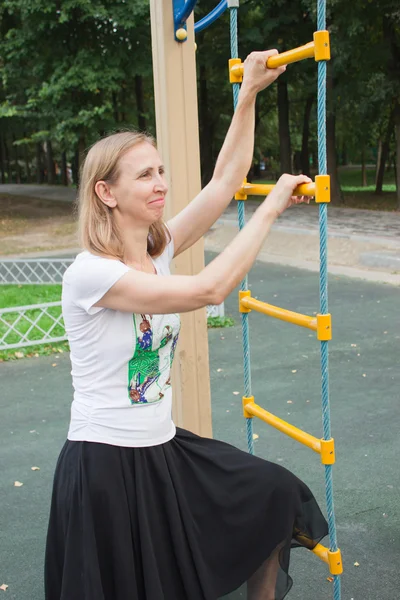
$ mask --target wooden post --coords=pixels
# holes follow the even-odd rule
[[[174,36],[172,0],[150,0],[154,82],[158,147],[169,177],[169,189],[165,218],[169,218],[184,208],[201,190],[196,75],[193,15],[187,21],[188,39],[183,43],[176,42]],[[182,329],[176,353],[173,374],[174,395],[173,414],[175,423],[202,436],[212,436],[207,325],[205,309],[182,315]],[[198,273],[204,266],[204,246],[202,240],[176,259],[174,273],[190,275]]]

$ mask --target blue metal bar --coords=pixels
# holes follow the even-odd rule
[[[225,11],[227,7],[227,0],[221,0],[217,6],[207,15],[199,21],[195,23],[194,29],[196,33],[206,28],[210,25],[222,15]]]
[[[175,27],[177,28],[184,25],[189,17],[193,11],[196,4],[197,0],[173,0],[174,18]]]

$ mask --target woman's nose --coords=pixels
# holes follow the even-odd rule
[[[155,189],[158,191],[163,191],[165,194],[167,191],[168,187],[164,177],[164,176],[159,175],[155,183]]]

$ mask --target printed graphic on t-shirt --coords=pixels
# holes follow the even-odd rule
[[[133,315],[136,342],[134,356],[129,362],[129,379],[128,392],[132,404],[145,404],[159,402],[163,397],[167,388],[170,387],[170,371],[179,334],[179,328],[174,330],[173,324],[165,324],[165,316],[161,315],[155,316],[141,314],[143,315]]]

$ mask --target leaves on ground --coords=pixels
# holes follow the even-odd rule
[[[19,487],[23,486],[23,483],[18,481],[15,481],[14,483],[14,487]]]

